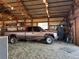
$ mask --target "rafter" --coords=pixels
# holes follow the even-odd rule
[[[50,18],[59,18],[66,17],[66,15],[54,15],[50,16]],[[37,19],[48,18],[47,16],[43,16],[39,17],[33,17],[33,19]]]
[[[68,2],[72,2],[74,0],[62,0],[64,1],[59,1],[51,2],[47,2],[50,4],[59,3]]]
[[[74,1],[72,0],[64,0],[66,1],[62,1],[50,2],[46,1],[51,4],[52,3],[58,3],[67,2]],[[8,4],[16,3],[18,2],[8,2]],[[22,1],[24,2],[31,2],[31,0],[30,0],[26,1]],[[38,1],[36,0],[32,0],[33,1]],[[21,1],[17,1],[20,3]],[[40,4],[39,3],[39,5],[40,5]]]
[[[61,5],[55,6],[51,6],[47,7],[49,8],[59,7],[57,8],[61,7],[70,6],[71,8],[72,4],[67,4],[69,5]],[[37,7],[39,8],[29,8],[29,10],[31,10],[42,9],[44,8],[45,10],[45,7],[39,7],[41,8]]]
[[[25,10],[27,15],[31,18],[33,17],[29,14],[28,10],[24,5],[22,0],[20,0],[20,3],[24,6],[22,6]],[[18,2],[19,2],[19,1],[18,0]]]

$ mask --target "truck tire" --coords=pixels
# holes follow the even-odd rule
[[[54,40],[55,39],[51,36],[47,36],[45,40],[45,43],[48,44],[52,44]]]
[[[15,37],[11,37],[9,41],[10,41],[11,44],[15,44],[17,42],[17,38]]]

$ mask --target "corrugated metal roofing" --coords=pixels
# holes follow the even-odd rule
[[[30,18],[28,17],[33,18],[39,18],[37,17],[41,18],[48,17],[46,13],[46,7],[43,1],[44,0],[2,0],[3,4],[4,2],[5,7],[9,8],[7,9],[10,10],[12,14],[16,16],[16,15],[20,16],[18,15],[23,16],[26,18]],[[73,1],[71,0],[46,0],[48,4],[48,11],[51,18],[54,17],[60,17],[61,16],[62,17],[67,16],[72,7],[73,3]],[[13,9],[10,8],[13,7]]]

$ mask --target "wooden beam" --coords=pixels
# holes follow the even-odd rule
[[[49,21],[50,22],[60,22],[65,20],[56,20],[50,21],[50,18]],[[49,22],[47,21],[33,21],[33,23],[38,23],[39,22],[40,23],[45,22]],[[25,22],[28,23],[32,23],[30,22]],[[41,19],[42,19],[42,18],[41,17]]]
[[[53,15],[50,14],[50,17],[53,18],[65,17],[68,15],[66,14],[65,14]]]
[[[21,2],[21,3],[26,11],[26,15],[27,13],[28,15],[32,20],[32,16],[30,15],[28,10],[23,3],[23,2],[24,1],[20,0]]]
[[[32,5],[25,5],[25,6],[29,6],[30,7],[30,6],[44,5],[44,3],[41,3],[41,4],[32,4]],[[59,1],[59,2],[51,2],[47,4],[54,4],[54,3],[63,3],[64,1]],[[65,2],[69,2],[69,1],[65,1]],[[14,7],[18,7],[18,6],[14,6]],[[21,1],[19,3],[20,3]],[[23,2],[23,1],[22,1]],[[16,2],[17,3],[17,2]],[[24,3],[23,4],[24,4]]]
[[[36,1],[38,0],[29,0],[25,1],[23,1],[23,2],[27,2]],[[17,3],[17,1],[13,2],[8,2],[8,4]],[[18,3],[20,3],[22,1],[19,0]]]
[[[54,20],[52,21],[48,21],[51,22],[60,22],[65,20]],[[33,20],[33,23],[38,23],[38,22],[40,23],[45,22],[49,22],[47,21],[36,21],[34,22]],[[25,22],[28,23],[32,23],[30,22]]]
[[[31,9],[31,12],[35,12],[40,12],[39,8],[37,8],[36,11],[34,10],[36,9]],[[56,10],[52,10],[49,8],[50,11],[59,11],[58,9]],[[64,10],[63,11],[68,10],[70,10],[68,8],[66,9],[62,9]],[[12,11],[17,11],[15,10],[9,10]],[[14,7],[19,7],[17,6],[16,6]],[[9,8],[8,6],[7,8]],[[62,11],[62,10],[59,10],[61,11]],[[41,9],[41,8],[40,7],[40,9]],[[30,9],[29,8],[29,10],[30,10]]]
[[[75,28],[74,35],[75,33],[74,37],[75,36],[74,40],[75,42],[73,43],[77,45],[77,25],[78,27],[77,23],[76,25],[77,21],[78,20],[74,19],[74,23],[75,27],[74,30]],[[72,15],[76,14],[75,13],[75,6],[77,6],[76,2],[74,1],[76,0],[73,0],[72,12]]]
[[[69,5],[63,5],[51,6],[47,7],[50,8],[61,7],[70,6],[70,8],[72,4],[67,4]],[[46,7],[39,7],[41,8],[37,7],[39,8],[29,8],[29,10],[41,9]]]
[[[68,1],[60,1],[52,2],[48,2],[48,4],[53,4],[58,3],[69,2],[73,2],[70,0]],[[44,5],[44,3],[39,4],[38,2],[38,4],[28,5],[26,5],[30,7],[31,6],[41,5]],[[27,1],[22,1],[25,2]]]
[[[59,9],[55,10],[49,9],[49,11],[55,11],[53,12],[58,11],[68,11],[72,8],[68,9],[58,10]],[[36,10],[29,10],[31,14],[32,13],[40,12],[40,9]],[[42,10],[42,12],[43,12],[43,11]]]
[[[29,13],[32,15],[37,15],[38,14],[39,15],[46,14],[45,11],[40,13],[39,12],[37,13]]]
[[[59,15],[50,15],[50,18],[54,18],[65,17],[68,15],[66,14],[63,15],[63,14]]]
[[[50,14],[68,14],[68,12],[53,12],[51,13],[50,11]]]
[[[49,13],[52,14],[68,14],[68,12],[58,12],[56,13]],[[44,13],[39,13],[37,14],[30,14],[33,15],[47,15]]]
[[[48,18],[48,29],[50,29],[49,25],[51,24],[49,22],[50,18],[48,16],[47,20]]]
[[[60,12],[69,11],[69,9],[57,10],[50,10],[49,8],[49,12]],[[29,13],[33,13],[42,12],[44,11],[37,10],[36,11],[32,11]]]
[[[61,7],[68,6],[72,6],[72,4],[69,4],[65,5],[61,5],[53,6],[49,6],[49,8],[56,7]]]
[[[71,9],[72,8],[66,8],[68,9],[58,10],[60,9],[55,10],[49,9],[51,11],[67,11]]]
[[[62,1],[52,2],[47,3],[49,4],[59,3],[68,2],[72,2],[72,0],[68,0],[70,1]],[[42,4],[38,4],[28,5],[26,5],[30,7],[31,6],[43,5],[44,5],[44,3],[40,3]],[[25,1],[24,1],[22,2],[27,2]]]
[[[62,0],[64,1],[60,1],[52,2],[47,2],[50,4],[59,3],[68,2],[72,2],[74,0]],[[48,1],[49,1],[50,0],[48,0]]]
[[[68,15],[54,15],[50,16],[50,18],[61,18],[66,16]],[[43,16],[39,17],[33,17],[33,19],[37,19],[48,18],[47,16]]]
[[[53,3],[59,3],[66,2],[70,2],[71,1],[72,3],[72,0],[64,0],[66,1],[62,1],[50,2],[46,1],[50,4]],[[18,2],[8,2],[8,4],[16,3]],[[32,2],[29,0],[27,1],[22,1],[25,2]],[[38,1],[36,0],[31,0],[34,1]],[[21,1],[18,1],[19,4]],[[36,5],[36,4],[35,3],[35,5]],[[40,5],[40,4],[39,3],[39,5]]]

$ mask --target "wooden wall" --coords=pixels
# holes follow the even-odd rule
[[[74,12],[73,10],[74,14],[71,13],[70,16],[70,18],[73,24],[72,26],[73,30],[73,34],[74,40],[73,42],[77,45],[79,45],[79,0],[75,0],[75,2],[73,2],[77,5],[74,5]]]
[[[48,18],[50,19],[46,18],[41,18],[43,19],[33,19],[33,26],[38,26],[38,23],[42,23],[47,22],[48,24],[48,29],[51,30],[56,30],[56,29],[58,25],[63,23],[63,21],[64,23],[63,18]]]
[[[63,18],[49,18],[49,21],[48,20],[47,18],[42,18],[44,19],[33,19],[33,22],[34,24],[37,23],[49,22],[49,23],[49,25],[60,25],[58,24],[62,23]]]

